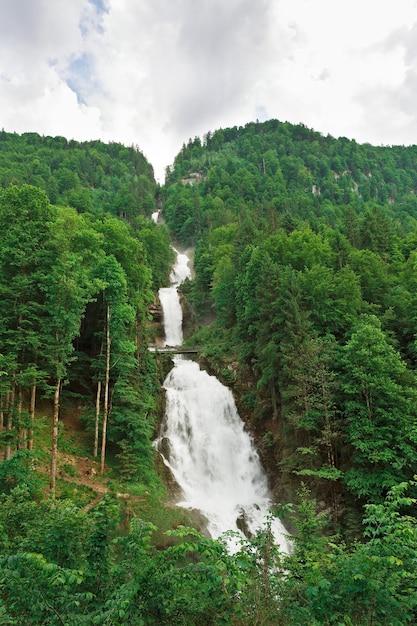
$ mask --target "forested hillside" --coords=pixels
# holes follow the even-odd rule
[[[54,398],[54,418],[53,453],[57,445],[59,410],[62,395],[76,399],[91,412],[95,433],[94,449],[97,456],[99,430],[104,432],[101,464],[104,469],[105,438],[118,442],[126,454],[135,454],[138,459],[146,452],[150,464],[150,438],[153,420],[146,417],[154,405],[153,363],[149,358],[146,326],[149,306],[158,287],[166,282],[172,258],[167,231],[157,227],[149,218],[155,207],[155,185],[151,168],[139,151],[114,144],[68,142],[63,138],[41,137],[33,133],[21,136],[4,133],[0,137],[1,179],[5,187],[0,193],[1,247],[0,251],[1,363],[2,418],[0,428],[5,459],[10,459],[14,450],[32,450],[36,443],[35,411],[37,399],[50,396]],[[56,467],[52,467],[51,480],[54,489]],[[108,428],[106,423],[110,411],[113,415]],[[82,207],[77,199],[85,198]]]
[[[108,213],[125,217],[129,219],[142,215],[150,217],[155,205],[155,183],[152,168],[139,149],[116,143],[105,144],[99,141],[79,142],[61,137],[40,136],[36,133],[26,133],[22,135],[8,133],[3,130],[0,134],[0,186],[29,184],[44,190],[52,204],[71,206],[81,212],[90,212],[96,215]]]
[[[169,173],[165,193],[164,216],[171,230],[184,242],[196,242],[195,263],[196,279],[187,290],[197,313],[211,309],[216,317],[211,337],[207,329],[192,341],[202,340],[207,353],[235,386],[268,452],[274,460],[279,489],[304,482],[329,505],[334,522],[348,523],[348,515],[359,513],[364,502],[380,502],[393,485],[413,478],[417,457],[416,335],[417,147],[373,147],[343,138],[325,137],[305,127],[272,121],[208,133],[203,143],[197,138],[184,146]]]
[[[405,625],[417,622],[417,535],[414,474],[417,457],[416,413],[417,147],[377,148],[274,121],[220,130],[189,142],[178,155],[162,190],[157,190],[150,165],[136,147],[0,132],[0,625],[16,625],[237,626]],[[160,286],[166,285],[173,258],[170,240],[195,247],[195,279],[182,285],[192,344],[201,346],[201,360],[232,387],[247,423],[255,434],[279,502],[291,502],[274,509],[293,530],[291,554],[278,554],[268,521],[256,536],[241,539],[241,550],[231,555],[223,542],[206,538],[191,526],[190,514],[171,506],[158,472],[151,440],[162,411],[160,385],[168,365],[148,351],[150,310]],[[161,200],[165,225],[150,220]]]

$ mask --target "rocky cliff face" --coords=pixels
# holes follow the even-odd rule
[[[157,347],[162,346],[164,338],[163,319],[163,314],[160,302],[158,296],[149,308],[149,319],[147,324],[149,332],[149,343],[150,347]]]

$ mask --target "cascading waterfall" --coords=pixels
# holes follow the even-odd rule
[[[182,311],[178,294],[177,287],[187,278],[191,277],[191,272],[188,264],[189,260],[187,255],[175,251],[177,255],[175,264],[170,275],[170,280],[171,286],[167,288],[160,288],[159,295],[164,317],[165,346],[177,347],[181,345],[183,340],[182,321]]]
[[[182,491],[183,499],[178,505],[200,510],[208,520],[207,530],[214,539],[227,531],[242,532],[248,536],[252,535],[261,527],[271,505],[266,477],[253,441],[245,429],[236,408],[232,393],[213,376],[200,369],[197,363],[176,355],[173,366],[164,383],[166,394],[166,410],[157,447],[165,452],[164,460]],[[164,316],[165,344],[172,347],[181,345],[183,339],[182,330],[182,313],[177,288],[190,274],[187,255],[177,253],[177,262],[170,276],[172,286],[160,290],[159,294]],[[282,550],[288,551],[285,529],[279,520],[274,518],[272,524],[272,530]],[[231,541],[230,548],[234,549],[238,545]]]

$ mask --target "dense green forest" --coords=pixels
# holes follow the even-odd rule
[[[29,184],[44,190],[52,204],[74,207],[80,213],[88,212],[98,215],[108,213],[125,217],[130,220],[141,215],[150,217],[155,205],[155,184],[152,167],[137,147],[127,147],[118,143],[103,144],[99,141],[79,142],[61,137],[40,136],[36,133],[26,133],[22,135],[8,133],[3,130],[0,134],[0,186]]]
[[[156,188],[151,167],[137,148],[98,142],[81,143],[37,135],[0,133],[0,625],[46,624],[167,625],[400,625],[417,622],[417,537],[414,472],[417,456],[416,340],[417,230],[417,148],[365,146],[344,138],[325,137],[305,127],[272,121],[217,131],[189,141],[178,154],[162,189]],[[201,361],[233,388],[242,415],[255,435],[280,505],[271,515],[279,514],[292,530],[292,554],[278,554],[267,522],[257,535],[241,541],[241,550],[231,555],[221,541],[209,540],[183,511],[164,506],[167,495],[151,442],[162,408],[160,385],[168,365],[147,350],[152,331],[149,312],[160,286],[166,285],[172,261],[171,240],[194,248],[195,279],[182,286],[193,333],[187,341],[201,347]],[[84,457],[97,474],[95,492],[82,483],[74,457]],[[149,219],[161,201],[165,226]]]
[[[188,143],[178,155],[165,188],[164,216],[171,230],[185,242],[196,242],[195,261],[196,279],[187,289],[197,313],[211,307],[216,319],[211,337],[207,327],[200,334],[212,359],[235,358],[238,364],[228,378],[251,381],[241,397],[276,461],[281,480],[293,482],[295,476],[301,477],[331,505],[334,523],[341,521],[348,502],[357,513],[366,501],[379,502],[396,483],[412,479],[416,464],[416,336],[417,148],[375,147],[325,136],[301,126],[272,121],[208,133],[203,146],[198,138]]]

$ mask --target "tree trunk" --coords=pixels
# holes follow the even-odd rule
[[[3,433],[4,429],[4,425],[5,409],[4,411],[5,405],[6,395],[1,395],[0,398],[0,434]],[[2,454],[4,455],[5,450],[0,448],[0,455]]]
[[[94,458],[97,458],[98,454],[98,450],[99,428],[99,424],[100,404],[101,390],[102,384],[100,378],[97,383],[96,403],[95,422],[94,446]]]
[[[28,450],[33,450],[33,428],[35,416],[36,396],[36,383],[34,383],[31,388],[30,406],[29,410],[30,416],[30,426],[28,432],[28,437],[27,446]]]
[[[110,365],[111,345],[110,324],[111,314],[109,306],[107,308],[106,348],[106,360],[105,383],[104,395],[103,414],[102,444],[101,451],[101,456],[100,473],[103,474],[104,472],[106,442],[107,425],[109,406],[109,381]]]
[[[13,424],[14,399],[15,393],[15,383],[13,383],[11,391],[6,394],[8,398],[6,404],[7,421],[6,426],[6,430],[10,432],[12,430]],[[6,445],[5,454],[5,460],[9,460],[11,457],[11,445],[9,440]]]
[[[19,384],[18,393],[17,418],[18,429],[17,448],[19,450],[26,448],[26,438],[27,434],[26,429],[22,425],[22,417],[23,399],[23,395],[21,386]]]
[[[277,420],[278,416],[278,410],[276,392],[275,386],[275,382],[273,381],[272,380],[271,387],[271,398],[273,413],[273,420]]]
[[[51,463],[50,488],[51,494],[53,498],[55,497],[56,487],[57,460],[58,442],[59,416],[59,405],[60,395],[61,379],[58,379],[56,383],[54,395],[53,423],[52,434]]]

